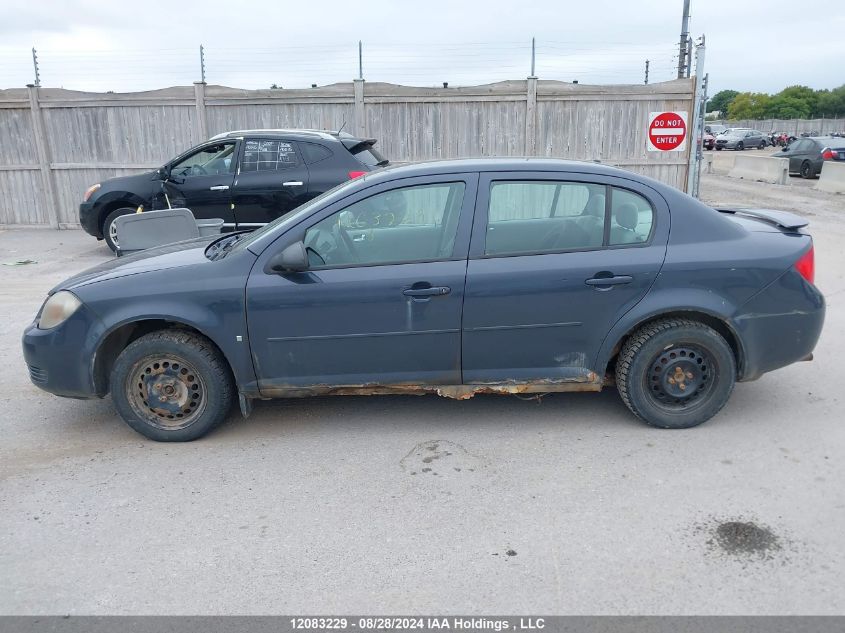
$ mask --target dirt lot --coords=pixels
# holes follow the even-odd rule
[[[814,362],[797,364],[738,387],[726,410],[703,427],[679,432],[655,430],[635,422],[615,393],[554,395],[538,403],[492,395],[459,402],[429,397],[330,398],[260,404],[249,421],[236,418],[204,440],[184,445],[155,444],[135,434],[118,419],[110,401],[81,402],[54,398],[29,384],[18,339],[50,287],[72,273],[108,258],[107,250],[79,231],[0,231],[0,262],[31,258],[38,264],[0,268],[0,429],[0,614],[284,613],[381,613],[832,614],[845,612],[845,431],[839,362],[843,352],[845,198],[819,194],[799,179],[784,187],[704,176],[702,196],[711,203],[756,205],[795,211],[809,216],[816,240],[818,284],[829,300],[827,323]],[[720,152],[717,171],[723,171],[731,153]]]

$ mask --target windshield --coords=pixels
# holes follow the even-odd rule
[[[346,190],[353,188],[366,178],[362,177],[342,183],[270,222],[264,226],[246,235],[237,241],[232,247],[231,251],[239,251],[247,247],[258,239],[274,230],[279,226],[289,221],[294,223],[300,218],[306,215],[329,198],[346,196]]]

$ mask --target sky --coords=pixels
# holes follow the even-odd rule
[[[207,83],[243,88],[299,88],[348,81],[358,76],[358,41],[362,42],[364,79],[410,85],[473,85],[527,77],[531,71],[531,40],[535,38],[535,74],[540,78],[591,84],[642,83],[647,58],[650,84],[676,77],[683,0],[427,0],[301,1],[275,0],[205,1],[0,0],[0,88],[22,87],[34,80],[31,48],[37,48],[41,86],[93,91],[125,92],[188,84],[201,78],[199,47],[204,46]],[[795,0],[691,0],[690,35],[706,37],[704,71],[709,74],[711,95],[722,89],[775,93],[787,85],[804,84],[820,90],[845,84],[845,0],[815,0],[811,5]]]

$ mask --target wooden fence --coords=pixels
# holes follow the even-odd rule
[[[222,131],[255,128],[291,128],[344,129],[357,135],[378,138],[380,151],[393,161],[486,156],[537,156],[602,161],[652,177],[682,189],[686,189],[690,143],[685,152],[648,152],[646,146],[649,111],[686,110],[692,120],[694,83],[690,78],[646,85],[590,86],[532,79],[461,88],[423,88],[357,81],[318,88],[297,90],[242,90],[202,84],[135,93],[92,93],[32,87],[0,91],[0,225],[40,225],[65,228],[78,226],[78,205],[87,186],[108,178],[155,168],[184,150]]]
[[[734,121],[722,120],[706,121],[706,125],[716,123],[732,127],[739,127],[755,129],[767,134],[773,131],[784,132],[797,136],[806,133],[817,133],[823,135],[834,133],[845,133],[845,119],[765,119],[761,120],[738,120]]]

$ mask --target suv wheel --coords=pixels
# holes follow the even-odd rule
[[[739,141],[736,145],[736,150],[739,151],[743,151],[744,149],[744,143],[741,141]]]
[[[707,421],[722,409],[731,395],[736,379],[736,364],[732,350],[722,336],[702,323],[685,319],[663,319],[644,326],[630,337],[623,347],[617,360],[616,373],[617,386],[624,403],[639,418],[650,425],[662,428],[689,428]]]
[[[106,217],[103,223],[102,230],[103,236],[106,243],[112,252],[116,252],[118,245],[118,240],[114,224],[114,220],[120,216],[135,213],[136,209],[129,207],[124,207],[111,211]]]
[[[118,357],[111,374],[111,390],[114,403],[120,415],[134,430],[155,441],[190,441],[203,436],[226,419],[233,405],[235,388],[228,363],[216,347],[206,338],[191,332],[176,330],[162,330],[145,335],[132,342]]]

